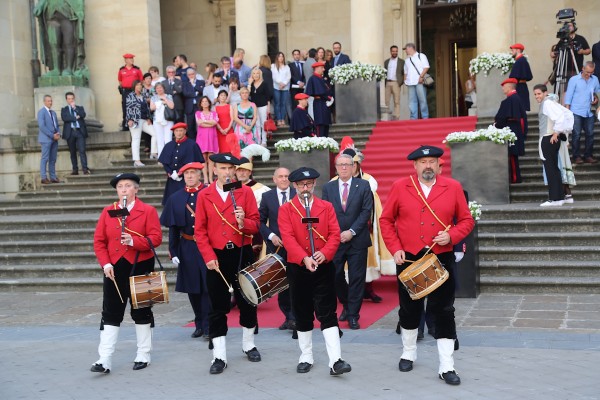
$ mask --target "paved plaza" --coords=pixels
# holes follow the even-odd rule
[[[212,355],[203,339],[190,339],[192,329],[183,327],[192,317],[186,294],[172,293],[170,303],[155,306],[156,323],[151,364],[147,369],[136,371],[131,370],[136,348],[134,327],[128,315],[121,329],[111,373],[107,375],[90,373],[89,368],[97,358],[101,293],[69,292],[46,293],[24,292],[2,292],[0,296],[0,399],[176,399],[193,398],[220,399],[412,399],[598,399],[597,366],[600,359],[600,295],[518,295],[484,294],[475,299],[456,299],[456,310],[460,350],[455,353],[455,364],[462,381],[460,386],[452,387],[437,378],[437,349],[431,335],[419,344],[418,357],[413,371],[404,374],[397,369],[401,351],[400,336],[394,332],[397,321],[397,308],[366,330],[351,331],[345,328],[342,340],[342,355],[352,366],[352,372],[339,377],[329,377],[324,343],[319,332],[314,335],[315,365],[309,374],[296,374],[295,369],[299,354],[298,345],[287,332],[263,328],[255,339],[264,361],[250,364],[241,351],[241,329],[231,329],[227,338],[228,367],[222,375],[210,376],[208,371]]]

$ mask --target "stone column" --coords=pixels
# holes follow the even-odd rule
[[[507,52],[513,40],[513,0],[477,0],[477,50],[478,54],[485,52],[489,53],[498,52]]]
[[[383,46],[383,0],[351,0],[351,58],[353,62],[361,61],[361,63],[382,64],[384,59]]]
[[[236,27],[236,47],[245,49],[244,64],[251,67],[257,64],[260,56],[267,53],[266,16],[266,11],[265,0],[235,0]]]

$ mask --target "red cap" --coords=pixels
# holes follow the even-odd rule
[[[193,162],[185,164],[178,172],[178,175],[183,175],[184,172],[189,169],[197,169],[199,170],[204,168],[204,166],[202,163],[198,162]]]
[[[516,43],[512,45],[511,44],[510,49],[518,49],[522,51],[524,51],[524,47],[525,48],[523,44],[520,43]]]
[[[181,122],[174,124],[171,130],[174,131],[175,129],[182,128],[187,130],[187,124],[183,123],[184,122]]]
[[[313,69],[319,67],[324,67],[325,65],[325,63],[323,62],[316,62],[312,64],[312,67]]]
[[[504,84],[511,83],[516,84],[518,83],[517,79],[513,78],[508,78],[504,80],[501,84],[501,86],[506,85]]]
[[[294,98],[296,100],[308,99],[310,96],[304,93],[299,93],[295,95]]]
[[[123,55],[123,58],[127,59],[128,58],[133,58],[136,56],[130,53],[127,53]]]

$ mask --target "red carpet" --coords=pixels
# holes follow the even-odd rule
[[[362,169],[374,177],[378,183],[377,193],[384,205],[393,182],[414,172],[413,162],[406,159],[407,155],[421,145],[433,145],[444,149],[444,175],[451,176],[451,158],[447,146],[441,142],[449,133],[460,131],[473,131],[478,118],[472,117],[434,118],[422,120],[378,121],[363,151],[365,158]]]
[[[383,276],[374,282],[373,286],[376,293],[384,299],[381,303],[374,303],[369,300],[364,300],[361,310],[359,323],[360,322],[361,328],[367,328],[381,318],[398,306],[397,281],[396,276]],[[258,305],[258,314],[259,328],[277,328],[283,323],[284,319],[283,315],[279,309],[276,296]],[[234,307],[228,315],[228,327],[240,327],[239,322],[239,309]],[[348,322],[340,322],[340,329],[348,329]],[[337,312],[339,317],[342,310],[342,306],[339,303]],[[186,327],[195,327],[193,322],[186,325]],[[318,321],[315,320],[315,327],[319,327]]]

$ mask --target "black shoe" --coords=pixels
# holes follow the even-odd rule
[[[339,360],[335,362],[332,368],[330,368],[330,375],[334,375],[335,376],[343,374],[351,371],[351,367],[348,363],[341,359],[339,359]]]
[[[200,329],[196,329],[191,335],[192,338],[198,338],[202,336],[203,336],[203,330],[199,328]]]
[[[106,374],[110,373],[110,369],[106,369],[102,364],[94,363],[96,364],[93,364],[90,370],[93,372],[106,373]]]
[[[146,362],[134,362],[133,370],[140,370],[146,368],[148,365],[148,363]]]
[[[404,359],[400,359],[399,366],[399,370],[402,372],[408,372],[412,370],[413,368],[413,361],[408,360]]]
[[[208,340],[210,340],[210,336],[208,331],[204,331],[203,336],[202,334],[203,339]]]
[[[312,367],[312,364],[305,362],[301,362],[303,363],[299,363],[297,367],[297,372],[300,373],[306,373],[310,371]]]
[[[215,359],[211,366],[209,370],[210,374],[218,374],[222,373],[227,366],[227,365],[223,360],[219,359]]]
[[[401,335],[401,325],[400,320],[397,324],[396,330],[395,330],[398,335]]]
[[[247,355],[248,360],[252,362],[260,362],[261,360],[261,356],[259,352],[256,347],[255,347],[248,351],[243,352]]]
[[[289,327],[289,323],[287,319],[279,326],[279,328],[277,329],[282,330],[286,330],[290,329]]]
[[[367,292],[365,290],[365,293],[363,297],[365,299],[369,299],[374,303],[381,303],[383,299],[374,292],[375,291]]]
[[[423,330],[418,329],[420,330],[418,330],[417,340],[419,341],[424,339],[424,334]]]
[[[458,351],[460,346],[459,343],[458,337],[457,339],[456,337],[454,344],[454,351]]]
[[[346,308],[344,308],[339,317],[339,321],[346,321],[347,319],[347,312]]]
[[[83,175],[91,175],[91,171],[88,169],[84,169],[83,171]]]
[[[290,320],[286,321],[288,322],[288,328],[286,329],[291,330],[296,330],[296,321],[294,320]]]
[[[360,326],[358,322],[358,318],[354,317],[350,317],[348,320],[349,328],[352,330],[356,330],[360,329]]]
[[[452,385],[460,385],[461,381],[459,377],[453,369],[453,371],[449,371],[438,375],[441,380],[444,380],[447,384]]]
[[[76,176],[74,175],[79,175],[79,174],[78,170],[73,170],[70,175]]]

